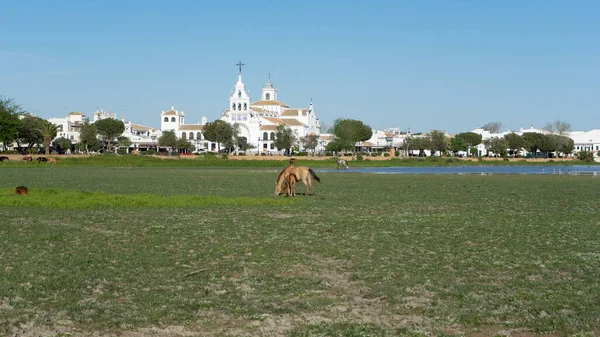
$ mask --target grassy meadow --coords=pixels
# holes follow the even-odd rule
[[[225,167],[178,165],[77,165],[67,160],[57,165],[26,165],[17,162],[0,168],[0,336],[459,336],[599,335],[600,327],[600,211],[597,205],[600,180],[595,177],[508,175],[377,175],[317,172],[323,183],[315,185],[316,195],[306,197],[304,184],[298,184],[298,198],[273,197],[274,184],[283,163]],[[15,195],[15,186],[29,186],[29,195]]]

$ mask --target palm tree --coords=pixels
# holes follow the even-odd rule
[[[59,128],[59,126],[49,122],[50,121],[44,120],[41,123],[40,128],[36,130],[41,132],[43,136],[45,149],[45,154],[48,155],[50,154],[50,144],[53,138],[56,137],[57,132]]]

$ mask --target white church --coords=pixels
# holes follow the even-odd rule
[[[238,79],[233,90],[230,94],[228,108],[221,115],[221,120],[231,124],[238,123],[241,137],[245,137],[248,144],[254,145],[253,152],[267,153],[279,151],[274,145],[276,131],[278,126],[282,125],[290,128],[298,139],[312,134],[320,136],[320,125],[311,101],[308,108],[292,108],[287,104],[279,100],[277,90],[269,79],[262,91],[260,100],[252,102],[250,96],[242,79],[242,62],[238,64],[239,70]],[[199,149],[205,149],[209,151],[215,151],[217,147],[215,143],[210,142],[205,139],[202,133],[203,128],[207,121],[206,117],[202,117],[202,122],[198,124],[185,124],[185,115],[183,111],[176,111],[173,106],[170,110],[161,112],[161,131],[173,130],[179,138],[187,139]]]

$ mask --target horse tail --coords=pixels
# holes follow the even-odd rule
[[[318,182],[320,183],[320,179],[313,170],[309,168],[309,172],[312,177]]]

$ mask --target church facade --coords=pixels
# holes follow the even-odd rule
[[[276,148],[274,144],[277,127],[282,125],[291,129],[297,139],[313,134],[320,136],[320,125],[311,101],[307,108],[293,108],[278,99],[278,92],[269,79],[262,89],[260,99],[253,102],[242,79],[242,70],[240,61],[238,79],[230,96],[228,107],[221,115],[221,120],[231,124],[239,124],[240,136],[246,138],[247,143],[254,145],[253,152],[268,153],[283,150]]]
[[[259,100],[252,102],[250,96],[242,79],[242,65],[240,61],[238,79],[229,97],[228,108],[221,113],[220,119],[232,125],[238,123],[240,136],[245,138],[247,143],[253,145],[253,149],[247,152],[262,153],[269,153],[279,151],[284,149],[277,149],[274,144],[277,127],[282,125],[290,128],[298,140],[311,134],[320,135],[320,125],[311,101],[307,108],[293,108],[278,99],[278,92],[269,79],[263,89]],[[202,132],[207,121],[207,117],[202,117],[202,122],[197,124],[185,124],[185,115],[183,111],[177,111],[173,106],[170,110],[161,112],[161,131],[167,131],[174,130],[178,138],[189,140],[196,148],[198,152],[217,150],[217,144],[206,140]]]

